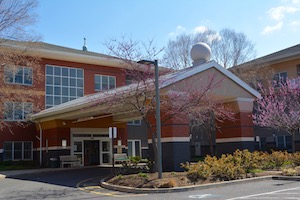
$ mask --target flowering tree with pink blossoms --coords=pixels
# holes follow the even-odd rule
[[[285,131],[292,135],[293,139],[293,145],[292,143],[293,153],[295,150],[294,139],[294,135],[297,133],[300,126],[300,78],[295,79],[288,79],[285,81],[281,81],[281,83],[271,84],[267,87],[260,85],[262,97],[255,101],[255,110],[253,116],[253,120],[254,124],[263,127],[268,127],[273,128],[280,131]],[[276,85],[277,87],[272,86]]]

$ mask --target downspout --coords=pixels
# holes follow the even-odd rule
[[[39,139],[40,143],[40,153],[39,158],[40,156],[39,160],[40,162],[40,166],[42,166],[42,128],[39,122],[34,122],[37,123],[39,127],[39,131],[40,135],[38,139]]]

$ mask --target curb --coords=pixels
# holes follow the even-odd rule
[[[109,183],[105,182],[109,178],[105,178],[100,181],[100,186],[106,189],[118,191],[123,192],[140,194],[147,193],[161,193],[180,192],[193,190],[206,189],[217,187],[220,187],[226,185],[235,185],[240,184],[246,182],[254,182],[266,180],[270,180],[272,179],[282,177],[280,176],[262,176],[264,177],[259,177],[243,179],[237,180],[214,183],[199,185],[186,186],[182,187],[168,188],[137,188],[122,186],[107,184]],[[282,179],[277,179],[280,180],[284,180]],[[299,179],[300,181],[300,177],[298,177]]]

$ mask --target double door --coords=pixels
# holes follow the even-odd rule
[[[88,140],[74,141],[73,144],[72,153],[81,159],[81,165],[85,166],[96,165],[110,164],[111,162],[111,143],[109,139],[103,139],[101,140]]]

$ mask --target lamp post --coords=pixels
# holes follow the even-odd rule
[[[158,78],[159,80],[158,69],[158,60],[151,61],[149,60],[141,60],[137,62],[141,64],[153,64],[155,67],[155,87],[156,105],[156,122],[157,140],[157,160],[158,174],[158,178],[162,178],[162,160],[161,141],[161,126],[160,107],[160,102],[159,87]]]

